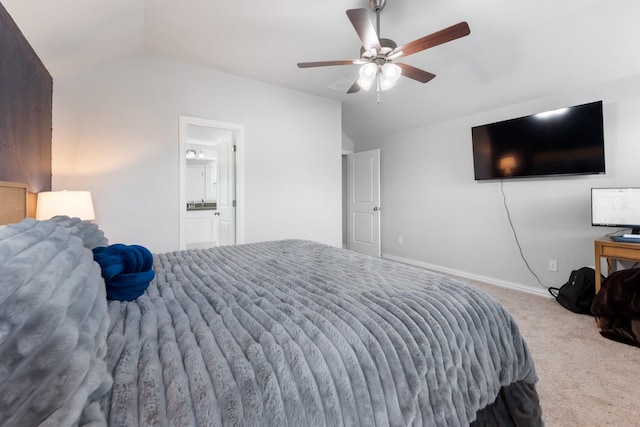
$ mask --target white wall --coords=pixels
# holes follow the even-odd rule
[[[245,125],[243,184],[246,192],[237,201],[243,204],[245,242],[291,238],[311,239],[337,246],[341,246],[341,107],[338,102],[155,56],[139,56],[109,63],[89,72],[54,80],[53,133],[53,189],[84,189],[92,191],[98,222],[112,243],[143,244],[156,253],[179,248],[179,114]]]
[[[354,143],[347,135],[343,133],[342,136],[342,148],[343,154],[348,154],[354,152],[355,148],[355,144]]]
[[[384,256],[405,260],[470,277],[482,278],[498,284],[545,292],[525,266],[514,239],[503,203],[499,181],[479,182],[474,181],[470,127],[487,123],[602,99],[604,103],[606,174],[602,175],[506,180],[503,188],[511,215],[524,255],[544,286],[557,286],[566,282],[572,269],[594,265],[594,239],[616,230],[590,226],[590,188],[598,186],[640,186],[640,76],[568,93],[559,94],[495,110],[408,130],[367,143],[356,141],[357,151],[381,147],[382,247]],[[548,259],[558,260],[558,272],[548,272]],[[397,245],[397,236],[403,237],[403,245]]]

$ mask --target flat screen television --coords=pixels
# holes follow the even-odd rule
[[[472,140],[475,180],[481,180],[526,177],[589,174],[601,174],[605,172],[603,116],[602,101],[589,103],[508,120],[474,127],[472,129]]]
[[[591,188],[591,218],[593,226],[599,226],[623,228],[631,228],[631,234],[640,234],[640,188],[631,188],[618,187],[614,188]]]

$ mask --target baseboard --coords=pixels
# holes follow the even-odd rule
[[[542,288],[538,289],[532,288],[518,283],[508,282],[489,277],[477,275],[462,271],[423,262],[404,258],[388,254],[382,254],[383,258],[394,261],[419,267],[439,273],[461,277],[497,286],[551,298],[551,296],[547,290]]]

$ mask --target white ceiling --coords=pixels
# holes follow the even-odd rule
[[[1,0],[54,78],[64,75],[117,58],[146,52],[173,57],[196,64],[309,93],[343,101],[343,131],[356,141],[378,134],[525,101],[569,89],[640,74],[640,55],[636,52],[640,38],[640,2],[636,0],[410,0],[389,0],[381,15],[381,36],[403,44],[462,21],[467,21],[471,29],[469,36],[405,57],[403,62],[436,74],[436,79],[424,84],[403,77],[391,91],[381,93],[381,103],[377,103],[375,90],[348,95],[344,93],[356,78],[358,66],[346,66],[298,69],[296,62],[358,58],[360,42],[345,13],[350,8],[368,8],[368,0],[323,0],[319,1],[279,0],[264,2],[253,0]]]

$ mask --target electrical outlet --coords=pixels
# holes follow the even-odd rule
[[[402,245],[403,243],[403,238],[401,236],[397,236],[397,243],[398,245]]]
[[[550,271],[557,272],[557,260],[548,260],[548,270]]]

